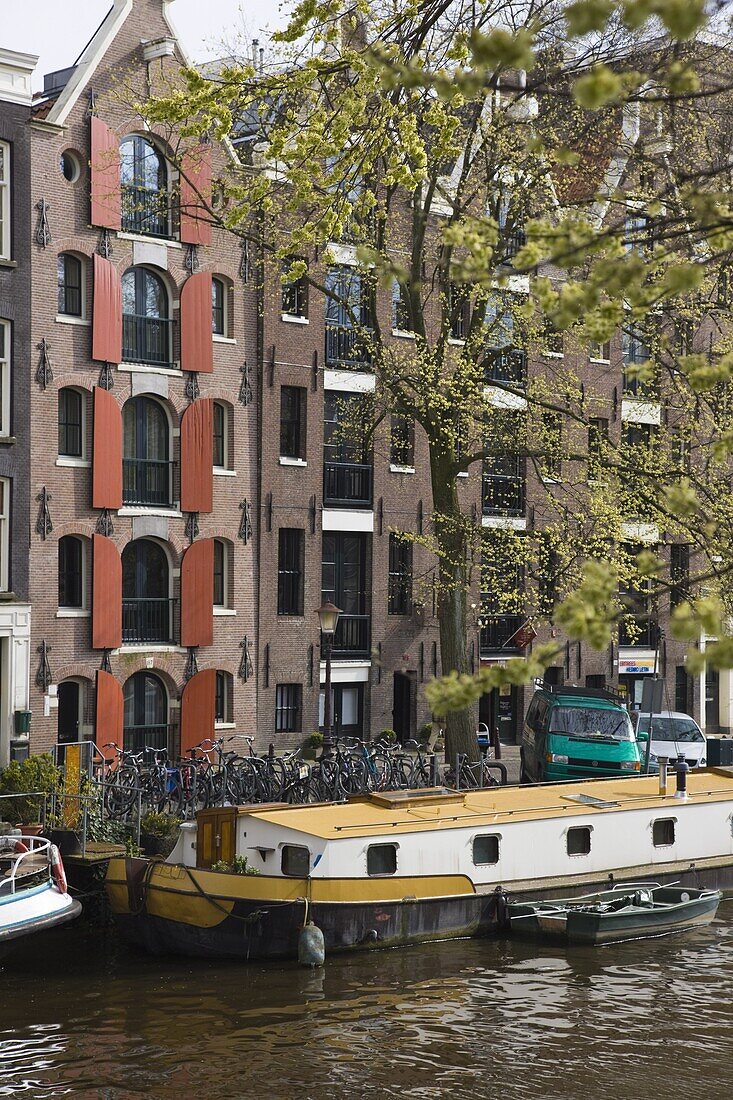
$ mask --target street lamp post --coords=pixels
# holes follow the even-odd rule
[[[331,666],[331,662],[334,636],[341,610],[332,603],[325,601],[316,612],[319,617],[321,636],[321,653],[325,661],[325,665],[323,743],[322,756],[326,758],[330,757],[332,750]]]

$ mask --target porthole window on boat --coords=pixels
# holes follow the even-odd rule
[[[675,842],[675,819],[660,819],[653,822],[653,842],[654,846],[672,846]]]
[[[282,874],[294,877],[305,878],[309,875],[310,867],[310,852],[307,847],[292,845],[283,845],[281,852],[281,866]]]
[[[473,841],[473,863],[476,865],[495,864],[499,861],[499,835],[484,835],[482,836],[476,836]]]
[[[370,846],[367,850],[367,875],[392,875],[396,873],[397,865],[397,850],[394,844],[379,844]]]
[[[567,830],[567,854],[573,856],[589,854],[591,849],[591,831],[589,827],[574,827]]]

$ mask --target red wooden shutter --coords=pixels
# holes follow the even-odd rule
[[[94,533],[93,538],[92,615],[92,648],[97,649],[119,648],[122,640],[122,561],[116,546],[110,538]]]
[[[198,399],[188,406],[183,415],[181,422],[180,449],[181,459],[181,510],[185,512],[211,512],[213,505],[213,404],[211,399]]]
[[[124,703],[122,687],[113,675],[102,670],[98,670],[96,676],[96,727],[95,738],[98,746],[113,742],[119,746],[123,745]]]
[[[110,392],[98,386],[94,389],[93,459],[92,466],[92,508],[119,509],[122,505],[122,420],[121,413],[116,401]]]
[[[108,260],[95,253],[93,257],[93,274],[94,278],[92,328],[92,359],[118,364],[122,358],[122,303],[121,280],[114,265]]]
[[[185,685],[181,698],[180,755],[185,756],[188,749],[197,745],[206,738],[214,738],[215,715],[216,669],[206,669],[194,675]]]
[[[120,156],[118,139],[112,130],[99,118],[92,116],[90,143],[91,151],[90,162],[91,184],[91,224],[95,226],[119,230],[121,226]]]
[[[200,539],[191,544],[184,554],[181,570],[181,631],[180,644],[185,647],[194,646],[208,646],[213,644],[213,580],[214,546],[213,539]]]
[[[213,373],[212,308],[212,275],[206,271],[189,276],[183,285],[180,296],[181,370],[205,373]]]
[[[181,162],[180,197],[180,238],[183,243],[198,245],[211,243],[211,183],[212,171],[211,144],[202,144],[184,153]]]

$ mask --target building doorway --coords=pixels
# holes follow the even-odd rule
[[[363,684],[335,683],[331,687],[332,732],[335,737],[349,736],[354,737],[361,737],[363,732]],[[322,687],[319,698],[319,728],[323,731],[325,694]]]
[[[482,696],[479,702],[479,722],[488,727],[490,739],[496,729],[500,739],[504,743],[517,743],[521,738],[521,727],[519,721],[519,692],[516,686],[505,685]]]
[[[78,742],[80,738],[80,721],[81,687],[80,682],[69,680],[58,684],[57,735],[57,742],[61,745]]]
[[[393,728],[400,743],[415,738],[416,726],[416,676],[414,672],[409,673],[395,672],[393,683]]]
[[[719,671],[708,667],[705,676],[705,733],[718,733],[720,724],[719,711]]]

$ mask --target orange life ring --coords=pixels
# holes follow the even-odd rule
[[[68,890],[64,867],[59,849],[54,843],[50,847],[50,860],[52,873],[56,886],[60,893],[67,894]]]
[[[15,852],[19,854],[26,853],[30,850],[22,840],[16,840],[14,846]]]

